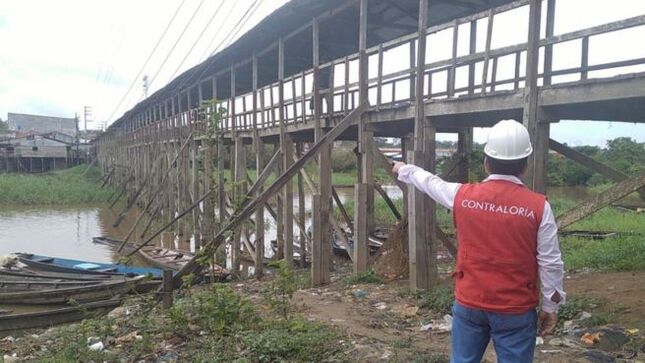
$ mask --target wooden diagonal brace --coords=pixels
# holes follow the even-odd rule
[[[598,161],[576,150],[558,142],[552,139],[549,139],[549,148],[582,165],[616,182],[620,182],[629,178],[629,176]],[[641,199],[645,200],[645,187],[638,190]]]
[[[583,203],[561,214],[557,219],[558,227],[562,229],[614,202],[632,193],[645,186],[645,174],[640,174],[642,175],[635,176],[616,184],[607,190]]]

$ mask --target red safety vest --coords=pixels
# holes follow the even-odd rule
[[[506,313],[521,313],[537,307],[539,297],[537,267],[537,234],[541,221],[546,198],[542,195],[531,191],[522,185],[502,180],[493,180],[475,184],[464,184],[458,191],[455,198],[453,216],[458,238],[458,253],[456,269],[453,275],[455,279],[455,297],[458,302],[469,307],[488,311]]]

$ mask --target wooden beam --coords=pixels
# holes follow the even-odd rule
[[[625,180],[615,185],[598,195],[561,214],[557,219],[558,227],[563,229],[583,218],[620,199],[644,187],[645,187],[645,174],[641,174]]]
[[[385,191],[380,185],[376,184],[373,185],[375,189],[381,196],[383,198],[395,217],[399,222],[402,218],[402,217],[392,200],[389,197]]]

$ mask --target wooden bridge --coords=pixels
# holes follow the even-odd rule
[[[466,182],[468,174],[467,158],[473,147],[473,127],[489,127],[499,120],[510,118],[523,121],[530,131],[534,147],[526,184],[544,193],[547,153],[550,148],[620,182],[600,198],[560,217],[562,227],[643,186],[645,177],[629,178],[549,138],[549,124],[565,120],[645,122],[645,73],[619,73],[645,64],[645,57],[598,64],[588,61],[593,38],[645,26],[645,15],[562,34],[554,34],[556,0],[396,0],[293,0],[274,12],[234,44],[185,73],[123,115],[96,142],[98,160],[106,174],[106,180],[130,195],[126,210],[139,203],[143,214],[177,224],[183,236],[193,235],[208,255],[224,243],[231,244],[233,270],[237,272],[243,255],[255,260],[255,274],[262,275],[264,255],[264,211],[274,215],[278,230],[278,256],[291,260],[294,254],[294,226],[300,230],[299,240],[311,261],[312,280],[315,285],[329,282],[331,230],[353,232],[354,245],[352,256],[355,272],[368,269],[368,237],[374,230],[375,167],[389,169],[387,160],[373,145],[374,137],[401,137],[408,161],[434,171],[436,133],[458,133],[458,179]],[[454,252],[454,242],[437,228],[435,204],[416,190],[404,191],[409,225],[410,277],[412,287],[427,288],[437,282],[436,252],[439,242]],[[359,173],[355,188],[355,215],[353,219],[343,210],[331,181],[331,150],[334,140],[356,141]],[[492,48],[495,18],[514,13],[521,30],[528,29],[524,43]],[[575,67],[555,70],[553,61],[561,44],[579,44],[581,50]],[[312,191],[312,237],[305,232],[304,186]],[[252,144],[257,173],[249,177],[245,158]],[[331,212],[334,202],[343,211],[343,221],[335,221]],[[316,160],[316,175],[308,175],[303,166]],[[185,268],[180,275],[200,270],[196,261]],[[294,180],[300,207],[294,215]],[[274,182],[265,182],[271,173],[277,174]],[[266,154],[268,144],[273,146],[273,156]],[[600,78],[608,70],[618,75]],[[443,36],[447,42],[432,41]],[[446,60],[435,56],[446,53]]]

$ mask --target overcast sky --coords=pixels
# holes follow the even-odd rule
[[[281,0],[98,0],[1,0],[0,5],[0,118],[5,119],[8,112],[29,113],[68,117],[83,113],[83,106],[91,106],[93,113],[89,128],[100,128],[99,121],[113,121],[143,98],[142,76],[135,78],[160,38],[160,44],[141,74],[150,77],[150,95],[183,71],[197,64],[228,43],[227,35],[239,36],[288,0]],[[557,0],[556,35],[645,13],[645,0]],[[645,124],[561,122],[551,127],[553,138],[573,145],[590,144],[603,146],[606,140],[620,136],[629,136],[645,142]],[[645,57],[645,26],[609,36],[593,37],[590,43],[590,64],[629,58]],[[515,44],[524,41],[527,7],[496,18],[493,47]],[[580,41],[556,47],[554,69],[575,66],[579,59]],[[445,33],[430,39],[440,51],[435,54],[436,58],[446,58],[442,53],[450,49],[451,35]],[[252,9],[244,27],[231,34],[231,30],[253,3],[259,5]],[[476,141],[485,142],[485,131],[476,130]],[[622,72],[645,71],[644,68],[622,70]],[[589,77],[612,76],[603,72]],[[171,24],[164,38],[160,37],[169,23]],[[500,73],[506,69],[500,60]],[[135,86],[125,95],[133,81]],[[178,8],[177,16],[170,22]],[[467,51],[460,47],[460,53]],[[126,100],[117,108],[122,99]]]

